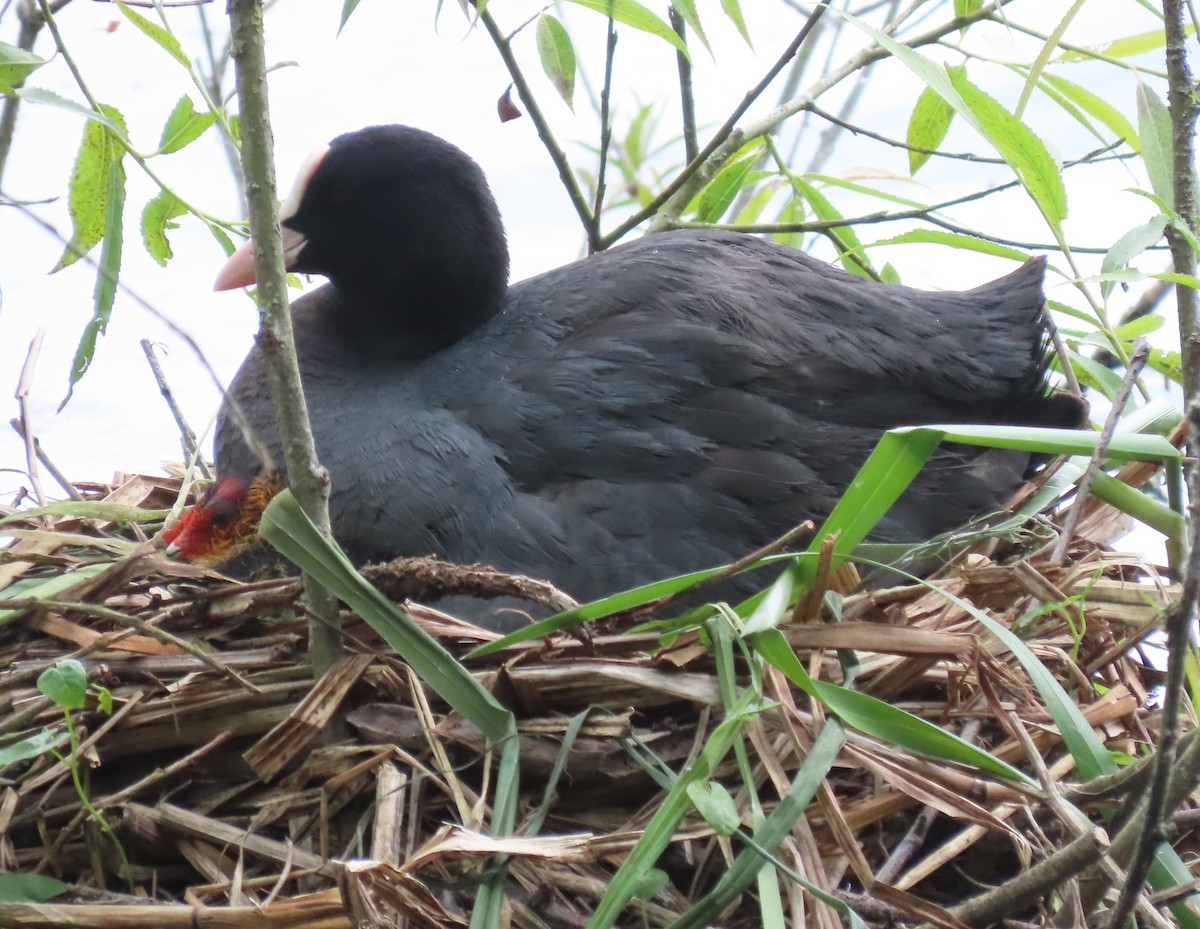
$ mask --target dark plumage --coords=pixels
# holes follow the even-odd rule
[[[735,559],[809,517],[825,517],[885,428],[927,422],[1075,425],[1081,414],[1075,399],[1047,396],[1041,259],[1032,260],[1007,276],[966,293],[932,293],[864,281],[794,250],[754,237],[718,231],[681,231],[649,236],[506,288],[508,255],[498,212],[479,167],[454,146],[417,129],[385,125],[339,137],[312,174],[286,226],[307,239],[290,260],[295,270],[328,275],[330,283],[294,302],[297,346],[318,452],[331,473],[334,534],[357,562],[424,553],[547,578],[577,598],[591,598],[649,580]],[[1030,463],[1025,454],[960,448],[941,451],[878,527],[878,540],[924,540],[997,507],[1019,484]],[[229,389],[259,435],[281,461],[260,352],[254,348]],[[218,476],[251,479],[263,469],[225,408],[217,426]],[[243,273],[224,272],[224,285],[247,283]]]

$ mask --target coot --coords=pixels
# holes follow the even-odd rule
[[[808,518],[824,518],[887,427],[934,422],[1076,425],[1081,405],[1047,388],[1041,259],[1031,260],[1007,276],[967,292],[933,293],[869,282],[769,240],[721,231],[677,231],[648,236],[509,287],[507,246],[498,210],[479,166],[453,145],[421,130],[392,124],[342,135],[306,166],[283,210],[288,267],[329,277],[329,283],[295,301],[292,310],[301,369],[319,457],[331,473],[333,533],[357,563],[425,553],[549,579],[579,600],[735,559]],[[996,508],[1018,486],[1031,462],[1025,454],[960,447],[941,450],[878,527],[877,540],[925,540]],[[214,554],[213,523],[232,536],[253,480],[265,470],[225,406],[215,433],[219,484],[174,532],[173,550],[194,557]],[[282,462],[261,352],[252,348],[229,390],[259,437]],[[219,290],[253,283],[252,255],[245,245],[220,273]]]

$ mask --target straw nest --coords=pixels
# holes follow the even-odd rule
[[[134,523],[101,521],[76,504],[73,515],[29,516],[3,526],[17,538],[0,559],[0,694],[4,743],[11,748],[65,727],[63,710],[36,688],[40,675],[66,657],[83,662],[90,687],[85,707],[69,714],[75,740],[0,768],[0,869],[60,878],[71,888],[48,902],[0,903],[0,926],[329,928],[365,925],[456,927],[469,922],[477,888],[508,856],[503,921],[517,927],[584,927],[677,775],[691,768],[726,715],[729,693],[705,631],[629,633],[641,617],[619,617],[595,626],[590,638],[560,633],[468,662],[469,670],[517,715],[521,757],[517,838],[487,834],[497,754],[354,615],[343,612],[346,654],[315,683],[306,659],[307,623],[295,579],[239,583],[165,557]],[[1011,881],[1063,860],[1064,849],[1105,840],[1063,811],[1069,801],[1102,823],[1101,802],[1120,812],[1145,789],[1139,765],[1116,787],[1080,786],[1080,773],[1028,672],[974,611],[1014,628],[1116,757],[1141,758],[1157,743],[1153,669],[1139,647],[1177,593],[1142,556],[1113,554],[1110,544],[1126,528],[1118,513],[1090,501],[1066,559],[976,548],[929,582],[848,595],[836,623],[810,598],[783,633],[814,679],[839,683],[853,666],[853,688],[923,718],[1032,776],[1024,786],[917,753],[848,725],[836,760],[772,854],[790,871],[765,869],[747,889],[684,918],[714,926],[840,927],[843,917],[788,876],[794,872],[853,907],[868,925],[986,925],[1002,918],[1038,925],[1052,907],[1069,913],[1073,874],[1112,884],[1104,870],[1065,869],[1045,888],[1020,896]],[[733,834],[690,806],[639,895],[621,909],[617,926],[669,926],[710,894],[748,846],[741,837],[778,808],[832,714],[769,667],[754,672],[765,707],[746,722],[706,786],[719,783],[736,811]],[[181,486],[177,479],[120,475],[113,485],[79,486],[85,499],[155,511],[171,507]],[[409,612],[452,653],[461,656],[492,635],[412,603]],[[394,594],[429,566],[409,563],[373,572]],[[975,897],[993,900],[1008,888],[1012,898],[981,914],[961,905]],[[736,647],[735,687],[751,686],[749,661]],[[1184,820],[1175,847],[1186,860],[1195,843]]]

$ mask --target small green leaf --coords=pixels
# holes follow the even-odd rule
[[[914,175],[930,159],[932,150],[936,150],[945,138],[954,116],[954,108],[931,87],[926,87],[919,96],[910,116],[907,129],[906,143],[915,149],[925,149],[930,151],[908,151],[910,175]],[[965,68],[957,67],[965,72]]]
[[[632,897],[641,900],[650,900],[666,887],[669,881],[669,875],[660,868],[650,868],[637,879],[632,889]]]
[[[699,813],[718,835],[727,837],[735,833],[741,825],[736,805],[728,791],[719,782],[691,782],[687,787],[687,794]]]
[[[107,687],[97,686],[95,689],[99,708],[105,715],[111,715],[113,708],[113,698],[112,693]]]
[[[12,88],[24,81],[31,72],[45,63],[43,59],[19,47],[0,42],[0,87]]]
[[[1105,255],[1101,268],[1101,273],[1106,274],[1127,267],[1130,261],[1138,256],[1161,239],[1169,217],[1165,214],[1159,214],[1146,223],[1129,230],[1114,243]],[[1115,285],[1116,281],[1106,281],[1101,284],[1103,296],[1106,300]]]
[[[1010,166],[1053,228],[1058,231],[1067,214],[1067,198],[1059,165],[1050,154],[1044,142],[1030,129],[989,95],[970,82],[963,73],[947,72],[952,84],[975,119],[976,126]]]
[[[339,22],[337,34],[339,36],[349,19],[359,4],[360,0],[344,0]],[[480,11],[482,11],[482,4],[480,4]]]
[[[189,60],[176,37],[165,28],[151,21],[118,0],[117,5],[122,14],[128,19],[141,31],[148,36],[176,60],[185,67],[190,67]]]
[[[837,226],[828,231],[842,259],[843,268],[862,277],[871,277],[869,263],[864,253],[864,246],[852,226]],[[845,217],[818,188],[799,176],[792,175],[789,179],[798,192],[812,207],[818,218],[827,222],[840,220]]]
[[[1172,130],[1169,110],[1151,88],[1139,81],[1137,88],[1138,133],[1142,144],[1142,156],[1153,191],[1167,207],[1174,208]]]
[[[1136,131],[1133,126],[1118,109],[1106,100],[1083,87],[1056,75],[1043,74],[1041,80],[1072,101],[1122,139],[1135,151],[1140,152],[1141,144]]]
[[[686,46],[669,24],[647,8],[634,0],[569,0],[577,5],[590,9],[627,26],[663,39],[685,54],[689,54]]]
[[[1097,54],[1109,58],[1127,58],[1141,55],[1164,47],[1166,43],[1165,29],[1160,28],[1116,39],[1107,45],[1095,50],[1095,54],[1084,51],[1067,51],[1061,56],[1061,60],[1077,60],[1091,58]],[[1184,28],[1185,35],[1195,34],[1195,26],[1190,24]]]
[[[167,154],[180,150],[201,136],[215,122],[216,116],[213,112],[197,112],[190,98],[184,94],[177,103],[163,128],[159,146],[159,154]]]
[[[87,690],[87,673],[82,663],[75,659],[63,659],[53,667],[46,670],[38,678],[36,684],[38,690],[64,709],[80,709],[85,705]]]
[[[66,891],[71,887],[59,879],[41,874],[10,872],[0,873],[0,902],[9,903],[42,903]]]
[[[64,727],[60,726],[43,730],[0,749],[0,768],[17,762],[30,760],[38,757],[46,752],[56,748],[68,740],[69,734]]]
[[[576,56],[570,36],[559,20],[548,14],[542,13],[538,19],[536,29],[536,39],[539,56],[543,70],[554,86],[556,91],[569,108],[573,108],[573,99],[576,71]]]
[[[123,249],[123,214],[125,198],[125,173],[121,158],[115,158],[108,165],[108,186],[106,191],[103,241],[94,291],[93,315],[82,334],[73,363],[69,383],[73,387],[85,373],[93,358],[97,338],[106,331],[115,299]],[[60,405],[60,411],[71,398],[71,388]]]
[[[710,46],[701,24],[694,0],[672,0],[671,6],[693,32],[706,48],[711,52]]]
[[[104,113],[96,111],[51,91],[39,88],[22,88],[14,92],[21,98],[35,104],[49,105],[67,110],[106,127],[118,138],[127,142],[127,136],[123,121],[119,123],[111,119]]]
[[[743,154],[736,155],[727,162],[712,180],[701,191],[695,200],[696,220],[700,222],[713,223],[720,220],[741,190],[768,174],[753,171],[763,146],[757,139]]]
[[[1030,258],[1029,253],[1010,247],[967,235],[936,230],[914,230],[872,243],[872,248],[891,245],[921,243],[946,245],[958,249],[978,252],[1023,262]]]
[[[109,199],[113,186],[113,169],[118,169],[123,186],[124,173],[121,163],[126,148],[104,123],[89,120],[85,127],[69,186],[68,204],[73,226],[72,238],[52,272],[58,271],[72,264],[92,249],[103,238],[108,221]],[[115,108],[102,105],[102,110],[108,119],[119,125],[124,136],[124,120]]]
[[[983,0],[954,0],[954,13],[956,18],[962,18],[970,15],[978,11],[983,6]]]
[[[168,260],[174,256],[166,235],[166,230],[178,228],[178,224],[171,220],[187,212],[184,203],[172,191],[162,191],[154,198],[148,202],[142,213],[141,226],[143,240],[146,250],[160,266],[165,266]]]
[[[723,11],[726,15],[735,25],[747,45],[752,47],[752,43],[740,5],[739,0],[721,0],[721,6]]]

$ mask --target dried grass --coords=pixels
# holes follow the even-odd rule
[[[91,576],[29,610],[0,601],[7,623],[0,642],[0,732],[7,741],[60,724],[63,714],[34,688],[37,675],[63,657],[78,657],[116,699],[111,717],[91,705],[75,717],[89,800],[111,821],[133,871],[125,887],[115,846],[84,811],[64,765],[48,754],[7,768],[0,794],[0,869],[56,875],[76,886],[70,898],[44,904],[0,903],[0,926],[332,928],[397,924],[439,928],[466,925],[475,882],[499,853],[511,856],[507,918],[519,928],[582,926],[661,798],[660,788],[626,749],[634,741],[676,771],[683,770],[722,715],[722,700],[709,649],[695,632],[669,640],[602,625],[588,642],[565,635],[520,645],[470,667],[520,718],[523,814],[547,816],[536,837],[489,838],[485,833],[493,759],[478,730],[453,714],[354,615],[343,616],[350,652],[314,684],[305,661],[306,626],[294,580],[240,584],[168,559],[128,531],[73,516],[31,518],[0,559],[0,597],[15,596],[13,582],[93,566]],[[1093,506],[1065,566],[1037,556],[1000,563],[978,551],[939,575],[935,589],[914,585],[851,595],[841,623],[793,623],[785,634],[815,677],[841,681],[837,650],[854,650],[860,662],[854,686],[961,735],[1025,770],[1034,771],[1016,719],[1063,793],[1072,790],[1073,764],[1037,693],[1003,644],[940,591],[950,591],[1008,625],[1051,603],[1028,623],[1024,636],[1111,748],[1138,756],[1156,743],[1156,719],[1147,699],[1156,679],[1133,648],[1158,626],[1160,609],[1177,594],[1140,558],[1107,550],[1123,525],[1112,511]],[[1075,838],[1044,797],[851,731],[836,765],[779,854],[816,885],[852,901],[869,923],[962,925],[944,909],[1046,857]],[[719,879],[741,847],[693,814],[659,864],[672,880],[651,900],[631,903],[623,925],[666,926]],[[779,703],[745,730],[757,794],[767,808],[784,792],[823,723],[825,711],[777,679],[769,682]],[[169,508],[180,488],[176,480],[131,476],[110,487],[80,487],[87,496],[152,509]],[[834,911],[791,884],[782,893],[787,926],[841,926]],[[458,655],[492,636],[414,605],[413,614]],[[543,796],[572,716],[590,707],[552,799]],[[720,917],[721,926],[762,926],[758,905],[748,894]],[[733,766],[719,772],[747,821],[748,795]],[[1186,857],[1197,845],[1187,832],[1177,846]]]

